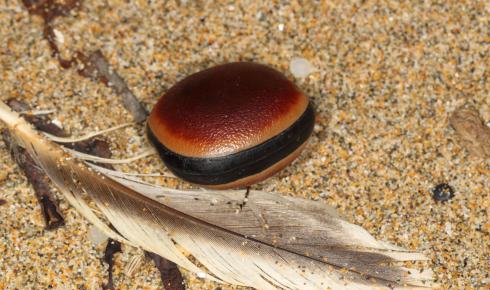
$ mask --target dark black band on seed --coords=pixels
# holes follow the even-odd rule
[[[215,185],[226,184],[261,172],[275,164],[293,152],[305,142],[311,134],[314,126],[314,111],[310,103],[307,108],[300,118],[287,129],[276,136],[260,144],[246,150],[221,157],[207,158],[189,157],[177,154],[171,151],[158,141],[149,128],[147,128],[147,134],[149,139],[156,148],[165,164],[176,176],[193,183],[205,185]]]

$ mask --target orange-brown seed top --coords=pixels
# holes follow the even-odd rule
[[[238,62],[218,66],[198,72],[185,78],[170,88],[168,92],[161,97],[151,112],[148,123],[150,129],[158,140],[170,150],[178,154],[190,157],[214,157],[223,156],[244,150],[259,144],[273,137],[289,127],[302,115],[308,104],[308,99],[298,90],[296,86],[281,73],[267,66],[255,63],[245,62]]]

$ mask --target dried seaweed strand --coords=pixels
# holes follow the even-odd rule
[[[154,253],[149,252],[145,251],[145,255],[153,260],[160,273],[160,276],[164,286],[164,290],[186,290],[184,280],[180,271],[174,263]]]
[[[39,168],[35,162],[27,152],[13,141],[8,130],[4,129],[2,133],[3,138],[14,159],[25,174],[29,181],[33,186],[37,198],[40,203],[47,230],[59,228],[64,224],[64,220],[58,209],[58,205],[51,190],[49,179],[42,169]],[[106,141],[92,138],[92,139],[74,143],[66,144],[66,146],[85,153],[107,158],[111,156],[109,145]],[[29,115],[25,118],[38,129],[45,132],[61,137],[62,136],[66,137],[69,135],[45,116],[33,116]],[[121,245],[118,241],[109,240],[106,247],[104,259],[109,265],[108,274],[109,280],[107,285],[108,289],[114,289],[112,280],[113,256],[115,253],[120,252]],[[11,98],[7,103],[11,108],[17,111],[29,110],[30,108],[28,104]],[[102,164],[101,166],[105,166],[113,169],[108,165]]]
[[[3,129],[1,134],[5,143],[13,158],[25,174],[29,182],[33,186],[36,197],[40,203],[41,209],[45,224],[46,229],[49,230],[57,229],[64,224],[64,220],[58,209],[58,205],[50,186],[50,181],[47,175],[40,169],[32,158],[24,149],[17,145],[11,137],[10,133],[7,129]],[[60,135],[60,128],[42,118],[35,116],[28,116],[28,121],[34,124],[35,127],[44,129],[54,135]],[[12,108],[17,111],[28,109],[28,105],[12,99],[7,102]],[[49,130],[53,128],[58,128],[55,130]]]
[[[110,239],[109,239],[106,246],[103,260],[108,264],[108,283],[102,287],[104,288],[102,289],[109,289],[114,290],[113,275],[113,269],[114,263],[113,259],[115,254],[122,251],[121,248],[121,244],[117,241]]]
[[[2,132],[2,136],[5,143],[13,158],[25,174],[29,182],[33,186],[36,197],[40,204],[43,217],[44,217],[45,227],[48,230],[56,229],[63,225],[64,225],[64,220],[58,209],[57,203],[49,185],[49,179],[41,169],[37,166],[35,162],[26,151],[15,143],[12,139],[8,130],[4,129]]]
[[[123,105],[131,114],[136,122],[142,122],[146,119],[148,114],[146,110],[137,99],[119,74],[110,68],[110,66],[100,50],[93,51],[88,57],[82,52],[77,51],[71,59],[65,59],[61,57],[59,48],[56,43],[56,36],[51,23],[56,17],[68,15],[73,9],[79,7],[81,2],[80,0],[67,0],[63,2],[57,2],[53,0],[23,0],[24,5],[30,14],[42,17],[44,21],[43,35],[48,42],[52,51],[52,55],[58,59],[60,66],[66,69],[76,66],[80,67],[77,72],[81,75],[103,83],[107,86],[113,88],[117,94],[121,97]]]

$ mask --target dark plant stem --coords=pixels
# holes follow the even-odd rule
[[[108,283],[102,287],[104,288],[102,289],[107,289],[114,290],[113,276],[114,256],[116,253],[121,252],[121,244],[117,241],[110,239],[109,239],[106,246],[104,256],[104,262],[108,264]]]
[[[165,290],[185,290],[185,285],[184,280],[180,271],[174,263],[156,254],[149,252],[145,251],[145,255],[153,260],[160,273],[161,279],[163,283]]]

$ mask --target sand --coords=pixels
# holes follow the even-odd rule
[[[365,228],[378,239],[423,252],[432,260],[429,264],[442,288],[467,289],[490,287],[490,161],[473,157],[459,145],[454,131],[448,124],[449,115],[460,105],[470,104],[477,108],[483,120],[490,121],[490,5],[488,1],[421,3],[330,1],[289,1],[260,4],[256,1],[168,1],[164,4],[147,1],[101,1],[87,0],[69,16],[56,19],[54,23],[62,55],[67,57],[77,50],[92,52],[99,48],[148,110],[171,85],[189,74],[224,62],[247,60],[269,64],[294,79],[288,69],[292,57],[302,57],[310,61],[319,71],[294,82],[311,98],[317,113],[317,123],[312,137],[305,151],[290,167],[254,187],[288,195],[304,197],[334,206],[352,222]],[[45,231],[39,207],[29,184],[0,141],[0,198],[7,201],[0,208],[0,289],[100,289],[106,278],[105,266],[101,263],[103,245],[95,246],[88,237],[89,224],[61,198],[61,210],[66,219],[66,226],[55,231]],[[27,101],[40,109],[55,109],[53,116],[74,135],[132,120],[111,89],[81,76],[73,69],[64,70],[59,66],[42,34],[42,18],[29,15],[19,1],[1,0],[0,5],[0,100],[15,97]],[[162,287],[157,271],[149,261],[144,262],[131,276],[124,274],[125,267],[138,250],[125,247],[125,253],[116,256],[115,282],[118,289],[158,289]],[[142,126],[136,126],[111,134],[116,158],[133,154],[146,147]],[[157,158],[150,158],[120,169],[147,172],[167,172]],[[455,197],[446,202],[435,202],[431,190],[441,182],[454,187]],[[228,289],[232,287],[207,282],[188,274],[188,289]],[[150,181],[176,187],[189,187],[185,183],[171,179],[156,178]]]

